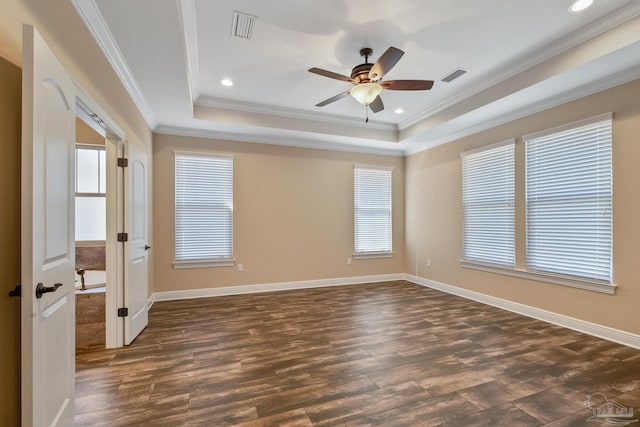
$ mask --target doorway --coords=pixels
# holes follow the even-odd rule
[[[147,153],[124,139],[124,134],[100,108],[98,104],[87,96],[80,88],[76,88],[76,142],[77,173],[83,175],[76,178],[76,220],[82,219],[76,226],[76,278],[79,289],[75,292],[81,295],[76,312],[76,347],[87,345],[103,345],[107,348],[121,347],[130,344],[148,323],[148,253],[149,249],[148,200],[149,173]],[[85,290],[82,290],[82,274],[78,274],[78,270],[84,270]]]
[[[150,247],[137,240],[127,243],[126,236],[139,208],[143,208],[145,221],[139,229],[147,230],[147,167],[126,169],[126,156],[129,145],[124,143],[124,134],[92,98],[76,84],[34,27],[24,24],[23,29],[21,195],[21,279],[23,286],[21,302],[21,409],[23,425],[52,426],[73,425],[75,377],[75,183],[75,120],[77,116],[106,138],[105,154],[106,170],[105,182],[106,230],[105,253],[106,264],[105,339],[106,347],[125,346],[126,330],[138,331],[141,327],[131,328],[130,324],[141,325],[146,318],[146,303],[138,309],[141,294],[146,301],[147,287],[146,276],[133,287],[129,276],[132,264],[148,266],[147,257],[138,255],[140,245],[145,254]],[[131,322],[127,316],[127,304],[134,310],[136,322]],[[143,171],[143,180],[132,176],[132,170]],[[136,156],[141,164],[146,165],[146,156]],[[145,197],[130,196],[143,193]]]
[[[106,296],[109,289],[107,285],[106,236],[107,217],[106,200],[107,193],[106,178],[106,141],[104,129],[98,127],[99,132],[80,118],[76,116],[75,175],[75,265],[76,339],[76,350],[90,346],[106,347]]]
[[[116,259],[120,256],[115,238],[120,215],[118,199],[122,198],[123,189],[118,187],[123,184],[117,178],[116,166],[118,154],[118,145],[122,143],[119,132],[106,124],[99,114],[93,111],[98,107],[93,103],[90,110],[79,94],[76,100],[75,189],[75,253],[76,349],[88,346],[100,346],[104,348],[123,346],[121,324],[117,319],[117,302],[123,292],[122,272],[123,262]]]

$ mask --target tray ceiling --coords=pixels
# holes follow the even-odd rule
[[[385,1],[331,0],[323,2],[272,0],[268,1],[144,0],[72,0],[153,130],[159,132],[227,139],[402,155],[418,151],[640,77],[640,5],[634,0],[596,0],[591,8],[579,13],[568,12],[571,0],[538,0],[531,2],[504,0],[430,0],[426,1],[404,0]],[[373,48],[373,62],[391,45],[406,51],[403,57],[384,79],[435,79],[433,90],[410,92],[383,91],[384,111],[370,115],[369,124],[364,124],[365,108],[350,97],[321,108],[313,105],[350,88],[351,84],[308,73],[308,67],[318,67],[348,75],[354,66],[363,62],[358,51],[365,46]],[[250,38],[234,36],[237,12],[248,14],[251,21],[237,30],[251,30]],[[440,80],[459,67],[470,71],[449,83]],[[234,81],[231,87],[220,85],[224,78]]]

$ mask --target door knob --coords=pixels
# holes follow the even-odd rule
[[[60,283],[55,283],[53,286],[49,287],[44,286],[42,283],[38,283],[36,287],[36,296],[37,298],[41,298],[43,294],[47,293],[54,292],[60,287],[64,284]]]
[[[146,244],[145,245],[144,247],[145,251],[150,249],[152,247]]]

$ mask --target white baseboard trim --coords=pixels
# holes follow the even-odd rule
[[[302,289],[348,285],[401,280],[404,280],[404,273],[391,274],[363,276],[329,279],[325,279],[276,283],[232,286],[216,288],[208,288],[177,291],[154,292],[149,299],[149,309],[157,301],[162,301],[186,299],[210,297],[246,294]]]
[[[363,276],[329,279],[233,286],[175,291],[155,292],[149,297],[148,304],[149,310],[156,301],[163,301],[258,293],[337,286],[404,280],[423,286],[472,300],[570,329],[631,347],[640,349],[640,335],[616,329],[530,306],[488,295],[409,274],[398,273],[392,274]]]
[[[404,279],[410,282],[489,305],[560,326],[600,338],[638,349],[640,349],[640,335],[577,319],[560,314],[499,298],[462,288],[408,274],[404,274]]]

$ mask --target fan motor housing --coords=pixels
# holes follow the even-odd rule
[[[368,63],[364,63],[354,67],[352,70],[351,77],[354,81],[355,84],[357,84],[369,82],[369,72],[374,64]]]

